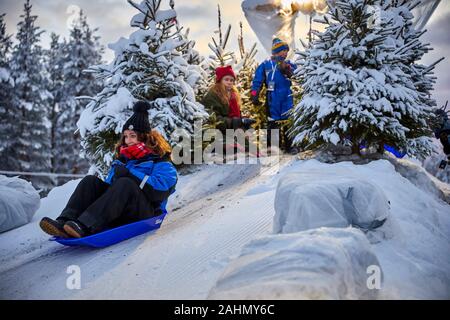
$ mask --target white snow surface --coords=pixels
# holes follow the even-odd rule
[[[260,288],[271,284],[263,280],[271,268],[280,286],[275,290],[288,298],[344,298],[413,299],[450,298],[450,207],[435,193],[420,188],[398,173],[389,161],[381,160],[365,165],[355,165],[349,162],[327,164],[312,160],[302,161],[284,155],[280,166],[242,165],[204,165],[195,167],[194,173],[180,177],[176,193],[169,199],[169,214],[159,230],[133,238],[105,249],[71,248],[48,241],[48,237],[38,228],[38,220],[44,216],[56,217],[62,209],[79,181],[74,181],[53,190],[41,203],[41,207],[30,224],[0,235],[0,298],[7,299],[196,299],[215,298],[219,288],[234,287],[233,292],[240,292],[234,284],[241,283],[246,297],[258,296]],[[374,231],[364,233],[354,228],[319,228],[285,234],[273,234],[274,207],[276,190],[281,178],[295,172],[308,172],[311,181],[322,179],[324,174],[342,176],[367,181],[382,190],[391,204],[390,214],[385,224]],[[366,263],[378,263],[383,273],[382,288],[376,292],[367,292],[363,273]],[[65,286],[68,278],[67,268],[74,265],[79,266],[81,271],[81,290],[70,290]],[[316,270],[308,275],[308,258],[318,266],[325,266],[328,258],[337,274],[325,268]],[[270,254],[286,257],[286,275],[279,264],[270,264]],[[248,257],[254,259],[253,268],[238,269]],[[224,281],[231,270],[240,276],[230,282]],[[304,280],[304,291],[295,285]],[[257,278],[259,283],[248,283]],[[258,292],[251,293],[252,285]],[[267,295],[263,298],[277,298]],[[302,244],[308,245],[309,251]]]
[[[369,242],[363,233],[356,229],[321,228],[298,233],[261,237],[245,246],[240,257],[229,266],[222,277],[211,291],[209,298],[225,300],[230,299],[250,299],[254,300],[269,299],[376,299],[379,290],[369,290],[367,284],[367,267],[380,264],[372,251]]]
[[[40,199],[38,191],[34,189],[31,183],[17,177],[7,177],[0,174],[0,233],[22,226],[30,222],[33,216],[39,208],[40,204]]]

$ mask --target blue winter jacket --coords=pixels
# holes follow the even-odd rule
[[[136,160],[128,160],[125,164],[118,160],[113,161],[112,166],[105,180],[105,183],[112,184],[114,176],[115,168],[120,165],[125,165],[129,172],[141,182],[141,189],[145,188],[146,193],[151,195],[152,202],[159,203],[162,213],[167,213],[166,206],[169,195],[175,192],[175,187],[178,178],[176,169],[172,163],[168,159],[165,160],[155,155],[149,155],[142,159]]]
[[[268,59],[259,65],[256,70],[252,85],[252,91],[255,91],[258,96],[263,85],[267,88],[269,87],[269,82],[273,80],[275,83],[275,91],[267,91],[266,101],[268,108],[269,117],[275,120],[286,120],[288,117],[287,112],[290,111],[293,106],[293,99],[291,87],[292,83],[286,76],[282,74],[278,67],[276,66],[276,62],[271,59]],[[295,65],[289,61],[284,61],[291,66],[292,71],[296,70],[296,65]]]

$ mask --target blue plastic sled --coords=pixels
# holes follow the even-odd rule
[[[68,238],[52,237],[49,241],[54,241],[67,246],[84,246],[97,248],[101,248],[113,245],[120,242],[156,229],[160,228],[166,214],[162,214],[162,215],[114,228],[89,236],[81,238]]]
[[[384,144],[384,150],[385,150],[391,153],[396,157],[400,159],[401,159],[406,156],[406,152],[402,152],[398,150],[394,147],[386,144]],[[362,149],[366,148],[365,144],[363,142],[360,146],[360,149]]]
[[[395,148],[386,144],[385,143],[384,148],[385,150],[391,153],[398,158],[402,158],[405,157],[406,153],[407,152],[401,152]]]

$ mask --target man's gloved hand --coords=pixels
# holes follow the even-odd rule
[[[255,90],[254,89],[251,93],[251,100],[253,104],[253,105],[258,106],[262,105],[261,104],[261,103],[259,99],[259,92],[258,92]]]
[[[281,73],[287,78],[291,78],[293,74],[292,70],[291,65],[287,63],[284,61],[283,61],[279,63],[279,68]]]

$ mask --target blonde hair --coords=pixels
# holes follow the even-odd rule
[[[231,95],[229,95],[225,87],[222,83],[215,83],[211,88],[210,90],[216,94],[223,103],[228,105],[230,101]],[[242,106],[241,97],[236,87],[234,86],[233,85],[232,90],[235,94],[236,98],[239,108]]]
[[[170,145],[159,132],[152,129],[150,133],[144,133],[136,132],[138,141],[144,144],[149,148],[156,154],[160,157],[167,155],[171,155],[172,149]],[[115,147],[115,152],[117,159],[120,155],[120,148],[125,145],[125,137],[123,132],[120,139],[117,143]]]

